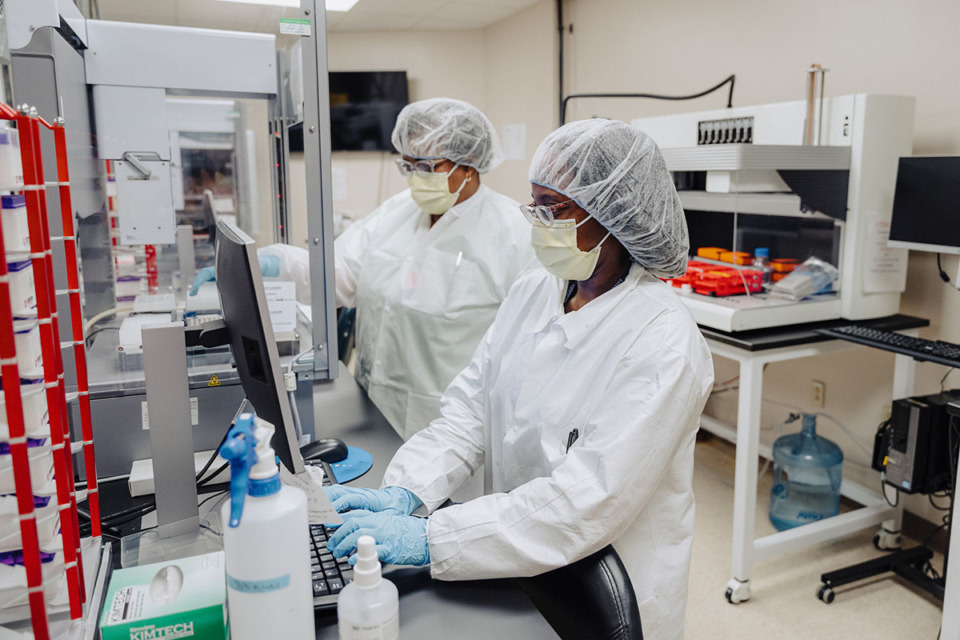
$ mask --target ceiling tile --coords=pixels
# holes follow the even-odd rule
[[[462,29],[479,28],[500,20],[514,13],[514,7],[506,6],[478,6],[473,4],[449,3],[431,15],[416,23],[417,28],[437,28],[441,25],[445,28],[458,28]]]
[[[480,28],[501,20],[539,0],[360,0],[350,12],[328,12],[328,29],[334,31],[432,29],[460,30]],[[99,0],[103,19],[257,32],[276,33],[276,24],[280,15],[295,16],[298,10],[211,0]]]
[[[346,14],[343,20],[332,30],[341,31],[350,31],[405,30],[413,28],[416,21],[415,17],[391,15],[361,14],[355,14],[351,12]]]

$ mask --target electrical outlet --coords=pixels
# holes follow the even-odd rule
[[[825,406],[825,383],[821,381],[813,380],[811,402],[815,407],[822,408]]]

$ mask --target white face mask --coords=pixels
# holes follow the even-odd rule
[[[592,250],[584,252],[577,247],[577,228],[593,216],[589,216],[578,224],[573,220],[557,220],[549,227],[535,223],[532,229],[531,242],[537,258],[549,272],[565,280],[583,281],[588,279],[595,270],[603,243],[610,236],[609,232]]]
[[[437,173],[415,172],[406,178],[411,191],[411,196],[421,210],[430,215],[441,215],[450,209],[457,201],[461,192],[470,178],[469,174],[465,178],[456,192],[450,193],[448,178],[459,165],[455,165],[451,171],[446,173]]]

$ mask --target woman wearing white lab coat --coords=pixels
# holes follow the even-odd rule
[[[480,176],[503,161],[496,133],[490,121],[476,108],[459,100],[441,98],[410,103],[399,115],[391,140],[403,158],[397,161],[411,188],[389,199],[366,218],[348,228],[335,242],[336,290],[337,306],[357,308],[355,377],[397,432],[406,440],[438,417],[441,393],[465,366],[515,280],[524,272],[537,264],[515,201],[480,184]]]
[[[644,134],[618,121],[592,120],[570,123],[550,135],[535,153],[530,173],[535,205],[527,207],[535,250],[546,268],[528,273],[514,285],[468,366],[444,392],[440,418],[398,450],[378,491],[336,488],[328,492],[339,510],[354,508],[329,544],[336,557],[353,552],[359,534],[375,535],[384,561],[402,564],[430,564],[433,577],[448,580],[529,576],[567,565],[613,543],[625,565],[638,598],[645,639],[682,638],[694,513],[692,482],[695,435],[713,377],[711,356],[692,318],[673,290],[657,278],[683,274],[689,245],[682,208],[657,146]],[[458,486],[479,467],[484,469],[485,496],[437,511]],[[430,517],[410,517],[418,509]]]
[[[517,212],[518,203],[480,183],[480,177],[501,163],[503,159],[495,128],[478,109],[460,100],[441,98],[413,102],[400,112],[391,139],[402,158],[396,161],[411,188],[387,200],[365,218],[351,225],[334,243],[337,307],[357,307],[355,377],[397,432],[406,440],[440,416],[440,398],[444,389],[466,365],[514,281],[537,263],[527,238],[529,229]],[[295,281],[298,300],[309,305],[309,258],[306,249],[277,243],[259,251],[262,275]],[[214,278],[212,267],[197,275],[192,295],[203,281]]]

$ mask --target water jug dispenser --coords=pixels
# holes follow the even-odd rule
[[[770,505],[770,520],[779,531],[838,515],[840,494],[843,454],[838,445],[816,433],[816,414],[803,414],[802,432],[779,437],[773,445],[773,482]]]

